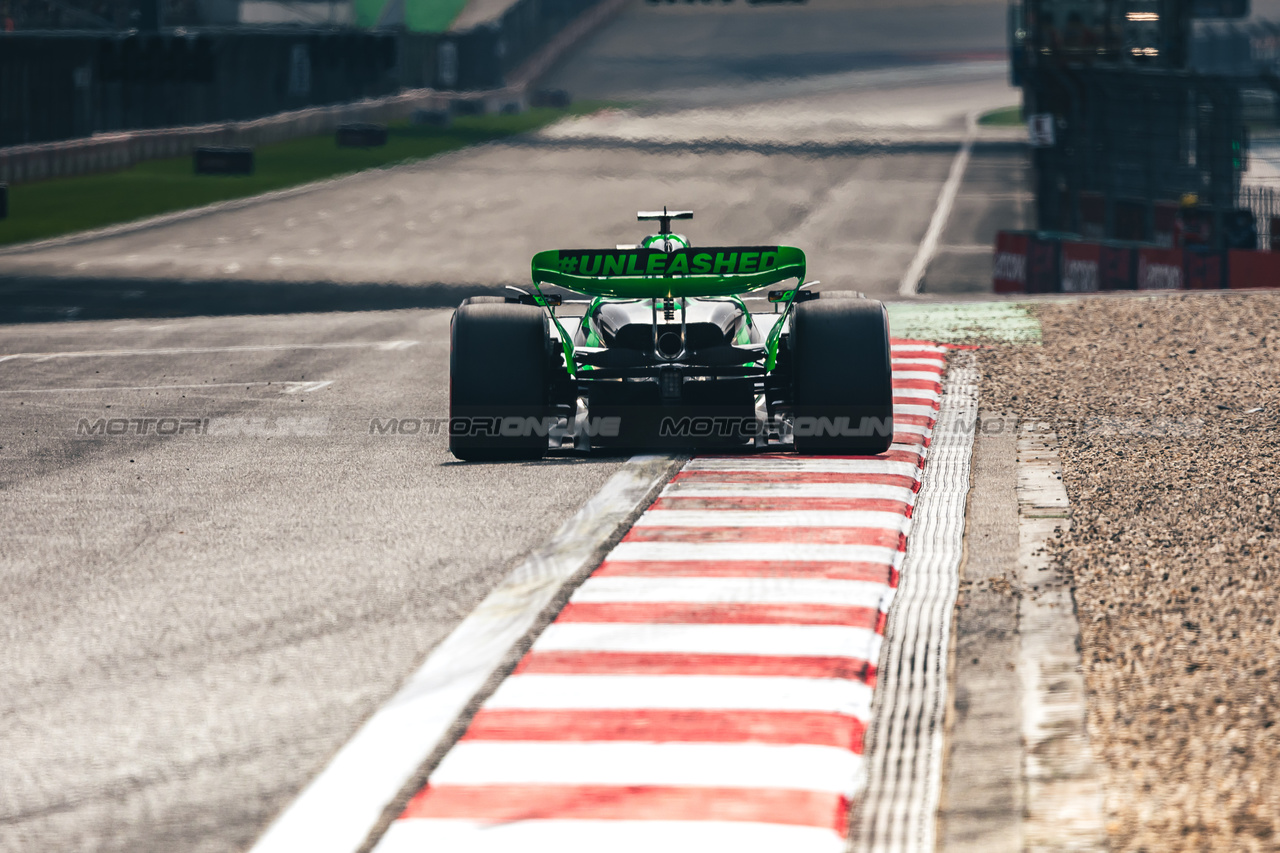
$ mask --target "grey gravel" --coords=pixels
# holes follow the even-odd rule
[[[1276,415],[1280,410],[1280,332],[1280,293],[1173,294],[1154,298],[1105,297],[1036,306],[1045,331],[1043,345],[997,348],[984,353],[984,406],[1049,423],[1060,433],[1064,478],[1074,513],[1073,528],[1051,550],[1075,586],[1087,683],[1090,736],[1107,775],[1108,836],[1113,851],[1248,851],[1280,850],[1280,729],[1280,631],[1277,627],[1276,476]]]

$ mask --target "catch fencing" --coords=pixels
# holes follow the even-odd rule
[[[0,147],[89,137],[93,134],[247,121],[282,112],[389,96],[401,91],[423,89],[464,92],[501,89],[510,75],[595,7],[618,5],[610,0],[517,0],[499,18],[466,31],[441,34],[282,27],[271,29],[227,28],[177,29],[160,32],[0,32]]]
[[[93,134],[246,120],[311,106],[342,103],[392,94],[401,88],[400,41],[411,37],[389,34],[334,31],[260,31],[226,30],[185,33],[14,33],[0,36],[0,147],[86,137]]]
[[[1241,187],[1238,203],[1238,207],[1252,212],[1258,225],[1258,249],[1273,251],[1280,250],[1280,193],[1276,188],[1250,185]]]
[[[1223,212],[1235,207],[1247,142],[1239,85],[1229,78],[1181,72],[1069,68],[1037,68],[1036,102],[1025,107],[1030,112],[1046,112],[1061,117],[1054,145],[1034,149],[1037,178],[1038,222],[1043,229],[1130,240],[1159,240],[1158,234],[1167,224],[1163,206],[1172,203],[1175,210],[1185,196],[1194,194],[1196,203]]]

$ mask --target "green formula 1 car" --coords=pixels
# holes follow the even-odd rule
[[[454,313],[451,332],[450,449],[460,460],[538,459],[552,447],[609,448],[793,446],[800,453],[875,454],[888,450],[894,432],[888,319],[883,304],[851,293],[807,291],[805,253],[787,246],[692,247],[685,237],[671,232],[671,221],[693,218],[690,211],[639,213],[640,221],[658,221],[659,230],[638,245],[605,250],[556,250],[537,253],[532,262],[532,292],[468,298]],[[768,291],[766,298],[745,295],[794,280],[788,288]],[[590,298],[566,299],[563,290]]]

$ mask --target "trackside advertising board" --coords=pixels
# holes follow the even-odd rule
[[[1001,231],[997,234],[995,251],[993,261],[993,283],[995,293],[1019,293],[1026,292],[1027,251],[1030,238],[1028,233],[1008,232]]]
[[[1059,270],[1061,291],[1066,293],[1079,292],[1095,292],[1099,290],[1099,264],[1101,248],[1098,244],[1094,243],[1064,241],[1061,245]]]
[[[1051,293],[1057,291],[1059,284],[1058,276],[1059,240],[1049,238],[1031,237],[1028,246],[1026,292],[1031,293]]]
[[[1141,290],[1176,290],[1183,289],[1182,251],[1178,249],[1152,248],[1140,248],[1138,253],[1137,288]]]
[[[1184,250],[1184,286],[1191,290],[1220,290],[1226,285],[1223,279],[1224,261],[1224,254],[1220,252],[1206,252],[1191,250]]]
[[[1103,243],[1099,249],[1099,288],[1104,291],[1129,290],[1134,288],[1135,251],[1131,246]]]
[[[1123,290],[1208,290],[1256,288],[1280,288],[1280,251],[1230,250],[1225,252],[1197,246],[1173,248],[1116,240],[1096,241],[1073,239],[1069,236],[1027,232],[997,232],[993,261],[993,290],[997,293],[1081,293]]]

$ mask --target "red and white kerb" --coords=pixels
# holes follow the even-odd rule
[[[912,511],[940,401],[946,350],[930,343],[896,340],[893,344],[895,444],[883,457],[697,456],[678,473],[475,716],[470,726],[377,846],[378,853],[465,853],[557,851],[673,853],[718,850],[803,853],[844,850],[849,808],[863,780],[862,753],[885,622],[907,544]]]

